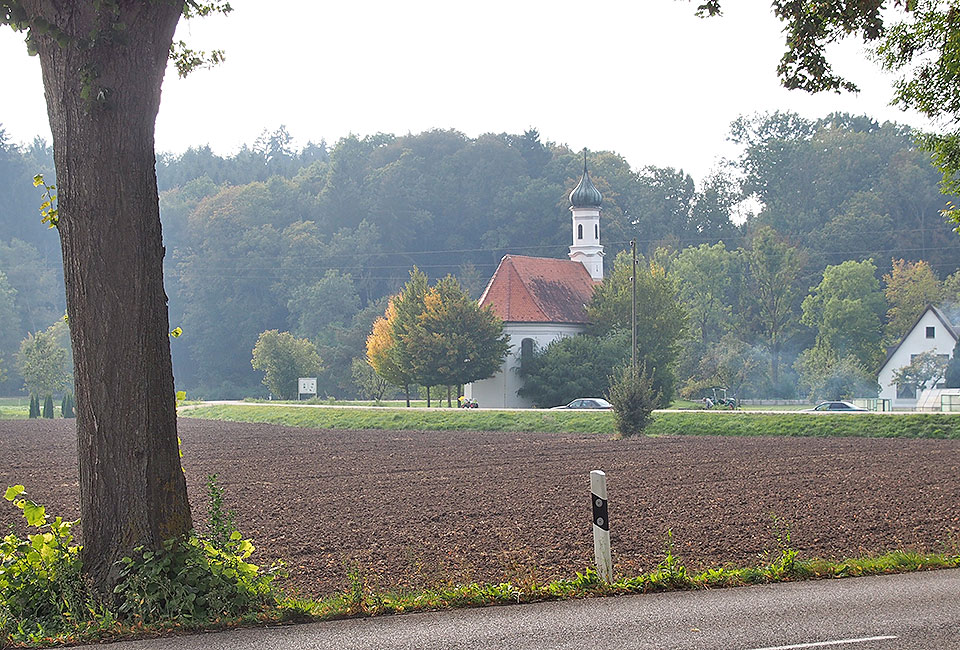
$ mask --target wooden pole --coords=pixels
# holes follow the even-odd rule
[[[607,582],[612,582],[613,575],[610,540],[606,482],[605,473],[599,469],[590,472],[594,543],[595,551],[595,560],[599,577]]]

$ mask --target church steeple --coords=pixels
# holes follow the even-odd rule
[[[583,149],[584,167],[582,176],[578,184],[569,196],[571,205],[573,232],[573,243],[570,247],[569,256],[571,260],[581,262],[595,281],[603,280],[603,247],[600,243],[599,221],[602,199],[602,195],[592,183],[587,170],[587,150]]]

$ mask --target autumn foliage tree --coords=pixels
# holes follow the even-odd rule
[[[455,278],[447,276],[430,288],[425,274],[414,267],[410,279],[400,294],[391,299],[384,317],[374,323],[373,331],[367,341],[367,359],[375,371],[391,383],[408,387],[411,382],[429,387],[439,385],[450,387],[490,377],[501,367],[509,348],[509,337],[503,333],[503,322],[488,308],[481,308],[462,288]],[[409,390],[406,401],[409,407]]]

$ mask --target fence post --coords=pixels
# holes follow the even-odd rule
[[[600,470],[594,470],[590,472],[595,560],[599,576],[607,582],[611,582],[613,577],[610,540],[606,480],[605,473]]]

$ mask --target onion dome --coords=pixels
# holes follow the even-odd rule
[[[594,207],[599,208],[602,203],[602,195],[592,182],[587,172],[586,159],[586,149],[584,149],[584,165],[583,174],[577,186],[569,195],[569,200],[572,206],[577,208],[590,207]]]

